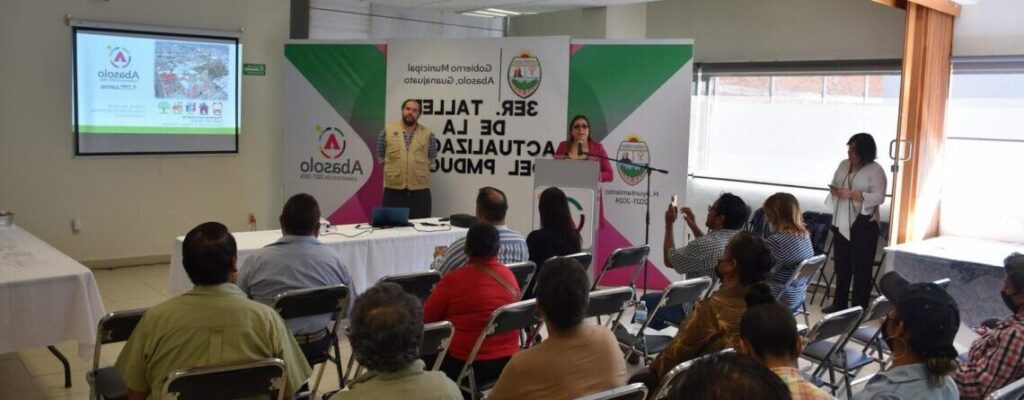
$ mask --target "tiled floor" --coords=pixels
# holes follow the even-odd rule
[[[89,387],[84,377],[91,364],[91,360],[82,360],[77,357],[77,343],[68,341],[57,346],[69,359],[72,369],[72,388],[63,388],[63,370],[60,362],[44,348],[27,349],[19,352],[0,355],[0,400],[73,399],[89,399]],[[168,298],[167,293],[167,264],[94,271],[105,306],[108,311],[150,307]],[[324,372],[320,392],[335,390],[339,387],[336,369],[330,365]],[[112,365],[121,349],[121,344],[105,345],[101,357],[101,366]],[[342,340],[342,358],[347,361],[352,352],[347,342]],[[819,307],[815,305],[812,310],[811,322],[820,319]],[[872,374],[878,369],[872,366],[865,369],[860,376]],[[640,367],[629,365],[630,373]]]

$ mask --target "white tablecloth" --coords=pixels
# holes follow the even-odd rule
[[[367,230],[365,223],[361,230],[354,225],[335,226],[328,234],[321,234],[320,240],[340,253],[358,291],[362,292],[385,276],[427,270],[431,262],[435,246],[446,246],[458,238],[465,236],[466,229],[458,228],[422,226],[419,222],[426,221],[437,223],[437,219],[414,220],[416,227],[407,227]],[[238,268],[243,268],[245,258],[257,250],[278,240],[282,235],[280,230],[233,233],[238,246]],[[175,239],[169,273],[169,294],[173,296],[186,292],[193,287],[183,267],[181,251],[184,237],[180,236]]]
[[[79,356],[91,361],[98,322],[106,314],[94,276],[90,270],[18,226],[14,225],[8,228],[0,228],[0,354],[28,348],[52,345],[68,340],[76,340],[79,344]]]

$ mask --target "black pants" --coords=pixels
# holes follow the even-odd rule
[[[382,203],[384,207],[396,207],[409,208],[410,212],[409,219],[427,218],[431,217],[431,195],[429,189],[415,190],[401,190],[384,188]]]
[[[494,382],[498,379],[506,364],[510,361],[511,357],[506,357],[497,359],[484,361],[478,360],[473,362],[473,373],[478,386],[482,383],[487,382]],[[463,360],[459,360],[447,354],[442,361],[440,367],[440,371],[444,372],[449,378],[459,384],[457,381],[458,376],[465,364]],[[436,360],[436,355],[431,355],[423,357],[427,369],[431,368]],[[466,399],[470,398],[468,393],[463,390],[463,395]]]
[[[859,215],[850,228],[850,239],[845,238],[836,231],[833,249],[834,253],[836,276],[836,292],[833,304],[841,309],[846,307],[850,298],[850,289],[852,277],[852,306],[860,306],[867,310],[869,304],[872,285],[871,278],[880,232],[880,228],[878,223],[871,221],[871,216]]]

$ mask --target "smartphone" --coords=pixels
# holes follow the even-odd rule
[[[678,195],[673,195],[671,198],[671,203],[670,203],[672,207],[678,207]]]

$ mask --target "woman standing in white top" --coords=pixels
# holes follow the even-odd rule
[[[850,289],[852,277],[852,305],[868,308],[872,286],[871,275],[880,233],[880,220],[879,207],[885,200],[887,181],[883,168],[875,161],[877,150],[873,137],[866,133],[859,133],[852,136],[847,143],[847,159],[839,163],[830,185],[830,194],[826,202],[833,208],[834,254],[836,274],[836,294],[832,305],[823,309],[824,314],[846,309],[850,304]]]

